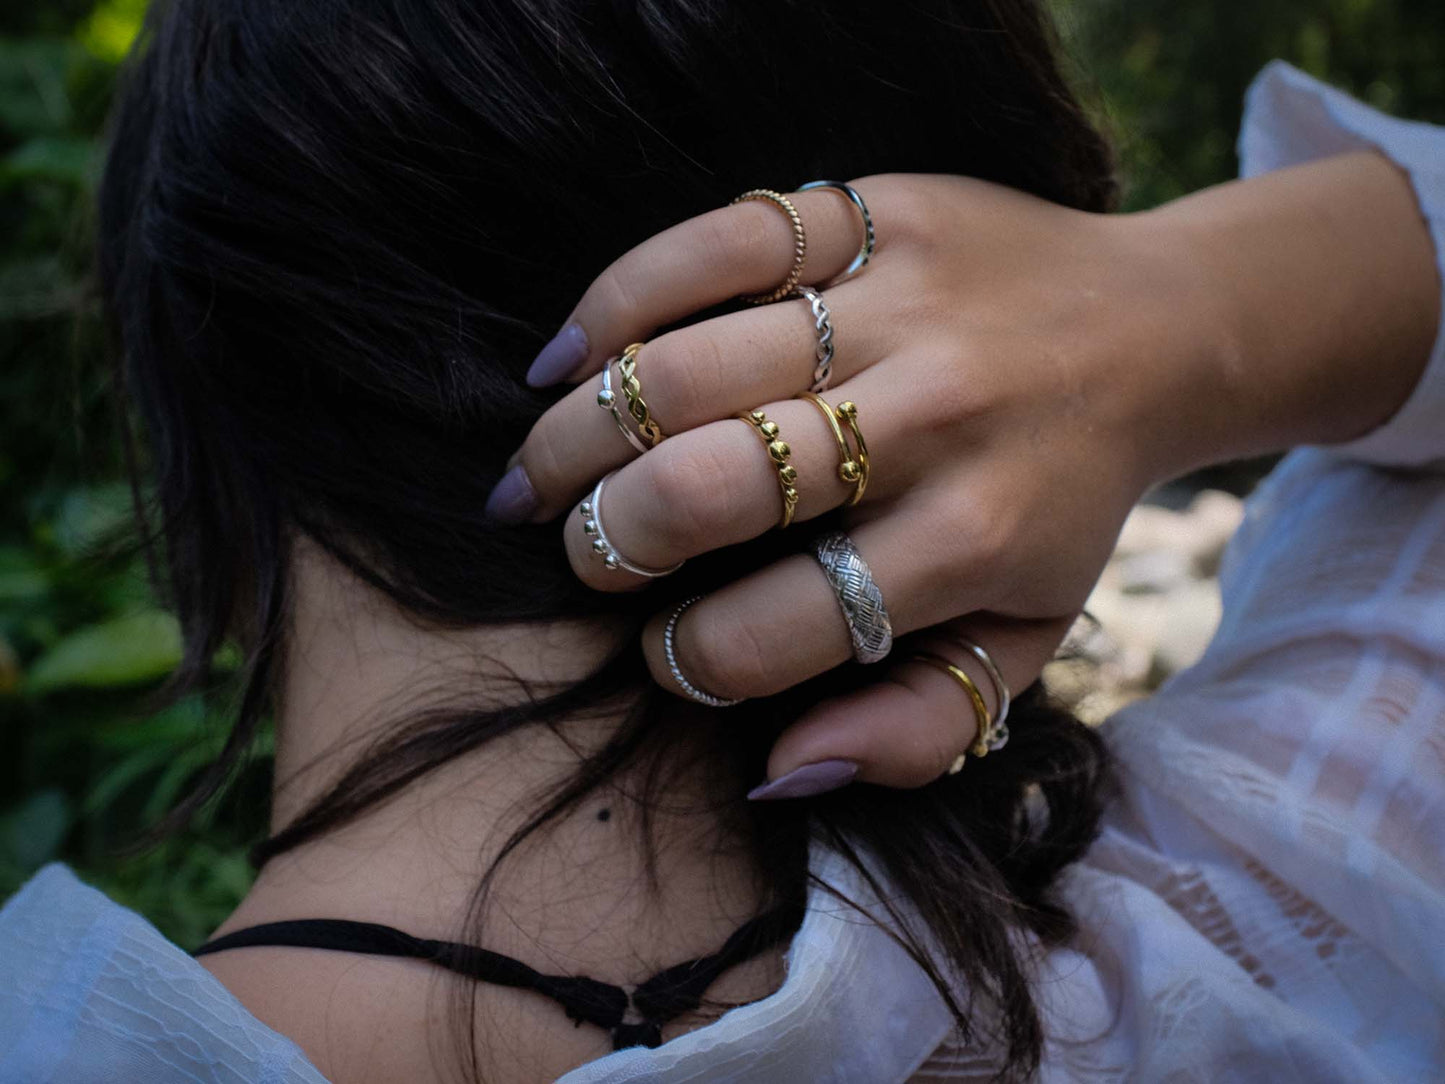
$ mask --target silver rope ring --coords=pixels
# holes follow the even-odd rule
[[[875,582],[867,563],[848,535],[840,530],[820,535],[814,542],[814,554],[836,595],[850,634],[855,660],[866,665],[880,661],[890,653],[893,640],[891,624],[881,593]]]
[[[831,369],[835,351],[833,340],[834,332],[830,312],[820,292],[811,286],[800,286],[795,289],[795,296],[808,302],[812,311],[817,339],[815,350],[816,365],[813,374],[812,383],[809,390],[816,393],[826,390],[831,379]]]
[[[613,476],[609,473],[599,481],[589,496],[578,505],[578,512],[583,521],[584,533],[590,538],[592,551],[602,559],[605,568],[609,570],[622,569],[635,575],[650,579],[659,578],[676,572],[685,562],[679,562],[668,568],[649,568],[633,563],[618,552],[609,540],[602,522],[600,506],[604,485]]]
[[[665,658],[672,678],[690,699],[710,707],[719,708],[733,706],[743,701],[740,699],[728,699],[717,697],[698,688],[687,679],[682,672],[675,653],[675,639],[676,629],[681,616],[690,606],[700,600],[701,596],[694,596],[678,604],[671,614],[665,626],[663,644]]]

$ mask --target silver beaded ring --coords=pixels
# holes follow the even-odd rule
[[[683,612],[699,600],[702,596],[694,596],[678,604],[670,616],[665,626],[663,643],[665,659],[674,680],[689,698],[707,706],[717,708],[733,706],[741,702],[741,699],[724,699],[708,693],[698,688],[687,679],[682,672],[675,654],[675,635],[678,622]]]
[[[597,397],[597,402],[600,407],[610,412],[617,427],[634,449],[640,453],[645,453],[648,449],[641,439],[626,423],[617,405],[617,399],[612,384],[612,365],[616,358],[607,360],[602,373],[602,388]]]
[[[610,570],[622,569],[636,575],[650,579],[662,577],[676,572],[685,562],[679,562],[670,567],[661,569],[648,568],[631,562],[618,552],[607,537],[601,518],[600,503],[604,485],[613,475],[609,474],[599,481],[589,497],[580,503],[578,511],[584,522],[583,527],[585,534],[592,539],[591,548],[603,561],[604,567]]]
[[[846,533],[833,530],[820,536],[813,542],[814,554],[836,595],[852,640],[855,659],[864,664],[879,662],[889,654],[893,640],[891,624],[881,593],[864,558]]]
[[[800,286],[795,289],[795,296],[808,302],[813,313],[817,342],[815,348],[816,365],[814,370],[812,383],[809,390],[816,393],[826,390],[831,379],[831,368],[835,351],[833,340],[834,330],[831,321],[831,314],[820,292],[809,286]]]
[[[817,180],[802,185],[796,190],[800,192],[827,188],[836,190],[851,202],[860,213],[864,229],[864,239],[857,254],[844,271],[832,281],[837,282],[856,274],[866,266],[874,253],[876,242],[876,237],[872,219],[865,202],[856,190],[846,183],[827,180]]]

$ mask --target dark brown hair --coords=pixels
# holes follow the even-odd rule
[[[1062,80],[1041,6],[1024,0],[805,3],[797,0],[157,0],[119,100],[101,196],[101,266],[123,366],[121,387],[144,419],[166,593],[185,631],[178,691],[209,688],[213,656],[230,635],[245,643],[244,690],[223,757],[178,813],[182,818],[221,788],[265,716],[284,655],[291,545],[302,534],[419,620],[455,627],[609,614],[638,623],[674,595],[708,589],[798,543],[782,534],[690,564],[684,573],[640,595],[590,593],[570,574],[556,527],[498,529],[481,514],[490,485],[554,393],[531,391],[521,379],[529,360],[599,270],[628,247],[747,188],[897,170],[964,174],[999,182],[1075,208],[1106,210],[1114,194],[1109,153]],[[913,792],[858,786],[813,801],[752,807],[726,794],[728,814],[748,828],[759,866],[780,898],[803,892],[810,839],[874,860],[914,918],[891,916],[971,1040],[1002,1043],[1008,1076],[1029,1074],[1041,1055],[1042,1029],[1011,931],[1024,927],[1051,944],[1070,931],[1048,888],[1096,831],[1105,758],[1097,737],[1032,691],[1019,702],[1008,752]],[[506,710],[420,710],[396,723],[317,803],[257,849],[259,861],[332,829],[458,755],[520,725],[567,726],[567,717],[600,702],[628,702],[628,722],[512,840],[509,850],[607,781],[638,771],[637,803],[648,807],[674,709],[652,688],[635,645],[570,688],[531,691]],[[820,693],[812,683],[740,709],[716,751],[727,772],[759,777],[772,736]],[[850,668],[829,677],[831,691],[860,677]],[[1000,1020],[997,1034],[973,1035],[980,1019]]]

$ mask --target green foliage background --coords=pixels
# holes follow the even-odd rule
[[[266,748],[225,803],[156,848],[126,857],[119,849],[159,817],[218,748],[224,723],[193,701],[159,709],[154,695],[179,657],[177,628],[151,599],[142,562],[118,543],[130,512],[130,494],[122,480],[117,417],[107,392],[107,362],[90,280],[88,245],[100,136],[116,68],[138,30],[146,0],[35,0],[0,11],[0,899],[7,896],[44,862],[62,858],[119,900],[145,913],[178,943],[191,948],[225,915],[250,882],[244,849],[264,821]],[[1147,207],[1230,176],[1243,90],[1269,58],[1280,56],[1380,107],[1419,119],[1445,122],[1445,5],[1437,0],[1053,0],[1081,88],[1119,145],[1127,208]]]

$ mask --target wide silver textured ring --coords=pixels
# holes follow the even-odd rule
[[[589,496],[578,505],[578,512],[582,519],[584,532],[590,538],[593,552],[602,559],[605,568],[611,570],[622,569],[635,575],[651,579],[665,576],[676,572],[685,562],[679,562],[668,568],[649,568],[633,563],[617,551],[608,538],[602,520],[600,504],[604,486],[613,474],[608,474],[599,481]]]
[[[813,315],[817,340],[815,348],[816,363],[809,391],[816,393],[826,390],[831,379],[831,369],[835,351],[833,340],[834,330],[831,321],[831,314],[820,292],[811,286],[800,286],[795,288],[795,296],[808,302]]]
[[[814,554],[836,595],[851,636],[855,660],[865,664],[879,662],[889,654],[893,640],[891,624],[881,593],[864,558],[846,533],[833,530],[820,536],[813,542]]]
[[[616,394],[613,388],[611,372],[613,363],[617,358],[608,359],[602,374],[602,388],[597,397],[597,402],[600,407],[610,412],[617,427],[634,449],[640,453],[645,453],[648,449],[639,436],[627,425],[617,404]]]
[[[676,629],[681,616],[690,606],[700,600],[701,596],[694,596],[678,604],[671,614],[665,626],[663,643],[665,659],[673,679],[689,698],[707,706],[717,708],[733,706],[741,702],[741,699],[728,699],[717,697],[698,688],[689,681],[682,672],[676,657],[675,648],[675,639]]]
[[[831,281],[836,282],[854,275],[865,267],[873,255],[876,243],[876,237],[872,219],[866,204],[859,193],[851,186],[843,182],[827,180],[817,180],[799,186],[798,192],[822,189],[832,189],[837,191],[850,201],[860,213],[864,230],[864,237],[858,252],[848,266]]]
[[[959,637],[952,641],[958,646],[967,651],[977,659],[984,669],[994,690],[997,704],[988,736],[988,745],[991,750],[1001,749],[1007,742],[1009,737],[1006,721],[1011,705],[1011,696],[1008,686],[999,669],[986,650],[978,644],[965,638]]]

